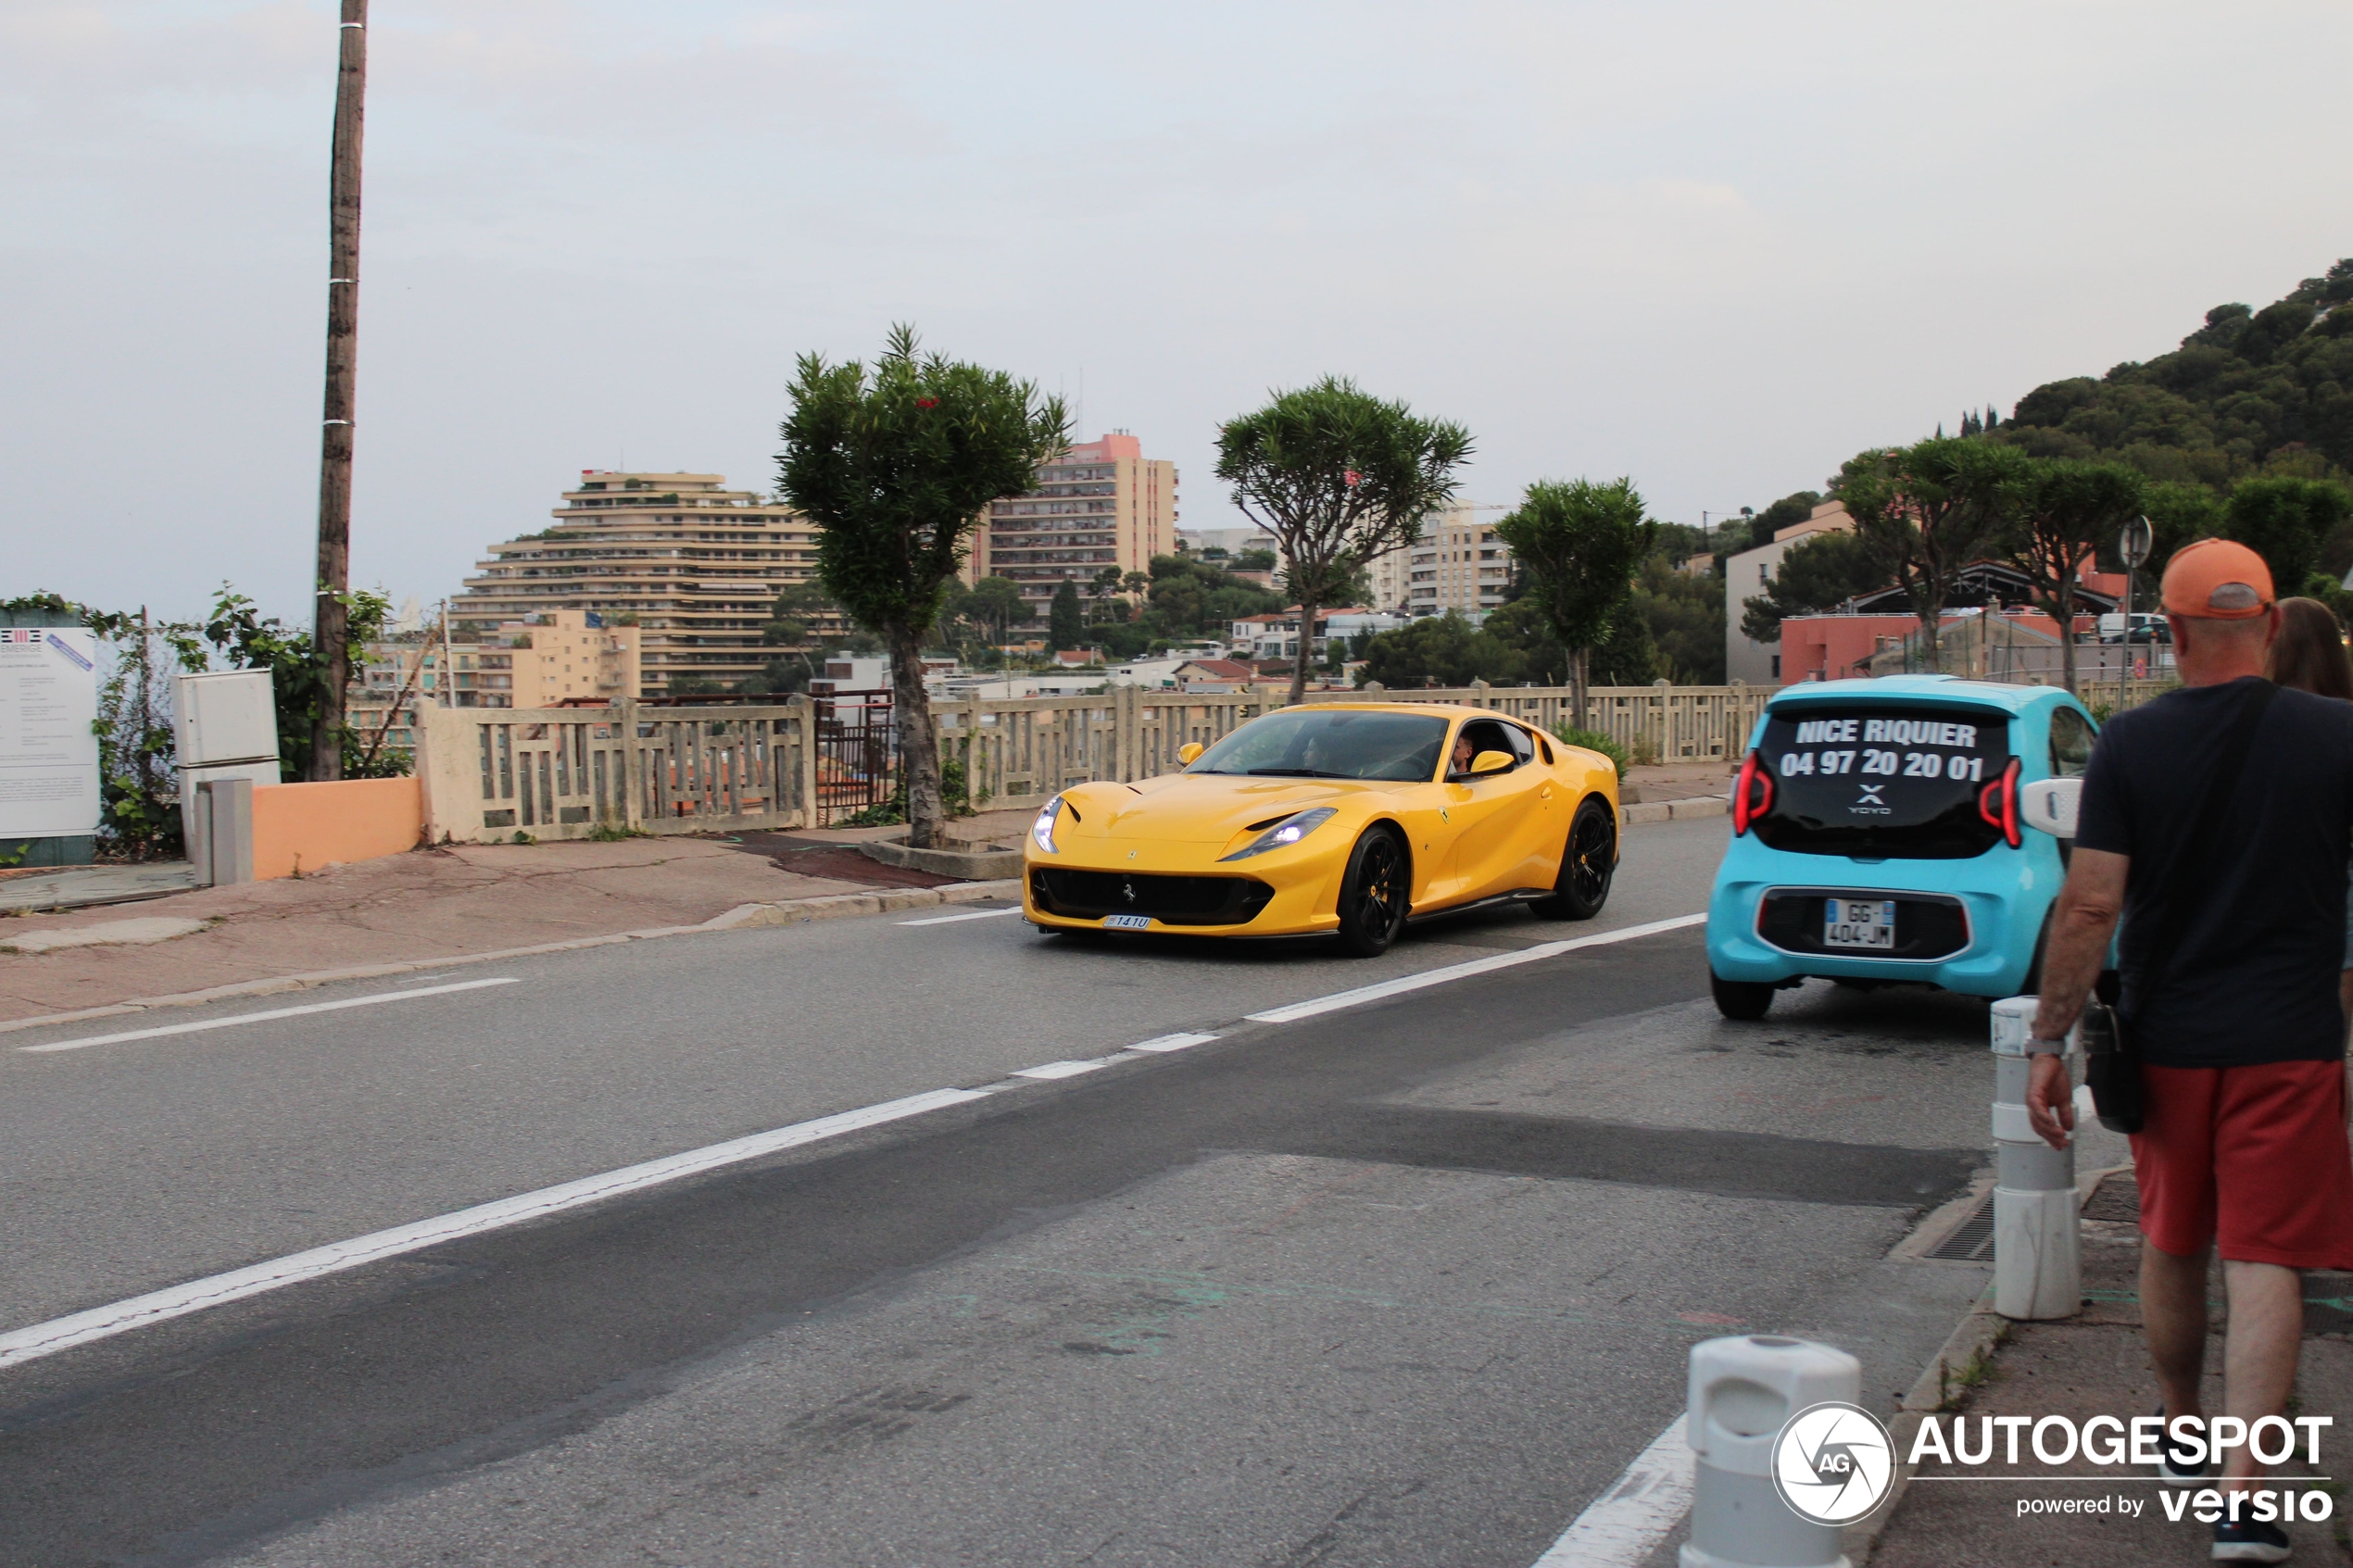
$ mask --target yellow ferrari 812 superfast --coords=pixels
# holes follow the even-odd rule
[[[1617,777],[1612,761],[1488,710],[1447,706],[1353,703],[1282,708],[1240,726],[1210,747],[1186,746],[1184,771],[1130,784],[1098,781],[1067,788],[1041,809],[1025,848],[1025,913],[1034,925],[1053,932],[1122,931],[1224,936],[1333,935],[1349,952],[1370,957],[1388,948],[1409,919],[1503,900],[1527,900],[1545,918],[1591,919],[1606,900],[1618,853]]]

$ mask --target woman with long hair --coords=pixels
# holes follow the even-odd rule
[[[2323,603],[2308,597],[2290,597],[2278,600],[2282,626],[2268,657],[2266,674],[2275,684],[2341,700],[2353,701],[2353,657],[2348,657],[2344,632],[2334,613]]]
[[[2343,629],[2334,612],[2323,603],[2308,597],[2280,599],[2281,628],[2267,658],[2266,675],[2274,684],[2340,700],[2353,701],[2353,657],[2348,656]],[[2348,896],[2347,957],[2340,981],[2340,1001],[2349,1019],[2353,1019],[2353,896]]]

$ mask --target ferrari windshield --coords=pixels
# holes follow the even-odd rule
[[[1376,781],[1428,782],[1434,777],[1449,722],[1442,717],[1365,711],[1294,709],[1267,714],[1235,731],[1192,763],[1188,773],[1344,778]]]

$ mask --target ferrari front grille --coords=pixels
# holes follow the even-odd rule
[[[1273,897],[1274,889],[1263,881],[1239,877],[1167,875],[1038,867],[1030,873],[1033,897],[1045,911],[1072,918],[1097,919],[1114,914],[1147,915],[1169,925],[1239,925],[1252,920]]]

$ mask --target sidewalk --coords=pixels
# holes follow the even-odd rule
[[[2089,1464],[1947,1466],[1930,1460],[1903,1493],[1869,1561],[1872,1568],[2014,1568],[2053,1562],[2074,1568],[2151,1568],[2208,1562],[2210,1534],[2192,1518],[2170,1522],[2147,1469]],[[2142,1339],[2136,1291],[2138,1198],[2129,1171],[2109,1177],[2086,1206],[2083,1225],[2084,1311],[2068,1322],[2012,1324],[1980,1384],[1950,1401],[1975,1431],[1980,1417],[2066,1415],[2079,1423],[2099,1412],[2127,1418],[2153,1411],[2158,1401]],[[2308,1483],[2335,1496],[2333,1518],[2287,1525],[2302,1568],[2353,1563],[2347,1530],[2347,1456],[2353,1453],[2353,1274],[2308,1274],[2306,1339],[2293,1414],[2334,1415],[2337,1424],[2322,1433],[2320,1466],[2295,1465],[2294,1474],[2329,1474],[2334,1483]],[[2208,1360],[2208,1409],[2221,1409],[2222,1315],[2220,1269],[2212,1281],[2214,1331]],[[2108,1512],[2019,1517],[2020,1500],[2058,1497],[2108,1501]],[[2101,1477],[2084,1482],[2027,1481],[2028,1474]],[[2021,1476],[2019,1480],[1938,1481],[1939,1475]]]
[[[698,925],[744,906],[880,890],[937,887],[949,879],[880,866],[847,845],[774,834],[748,834],[724,839],[673,837],[515,846],[453,846],[326,869],[316,875],[178,893],[123,905],[0,919],[0,947],[47,933],[114,936],[107,945],[57,947],[42,952],[0,951],[0,1022],[351,967],[442,959],[647,930]]]

